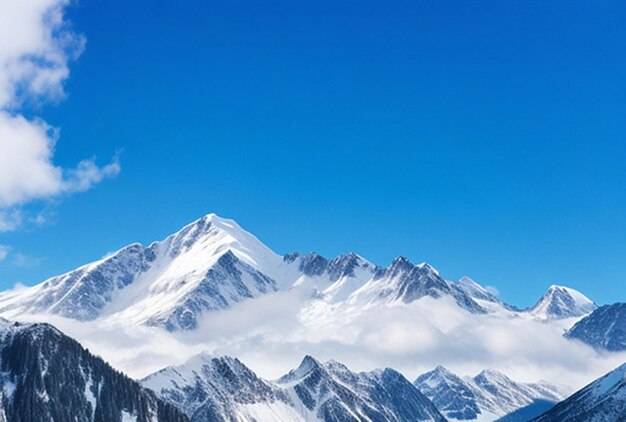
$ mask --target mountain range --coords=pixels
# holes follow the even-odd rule
[[[377,356],[377,362],[399,358],[420,365],[419,351],[434,350],[435,357],[464,356],[470,362],[481,362],[481,354],[492,354],[492,361],[523,347],[527,334],[537,331],[535,347],[546,341],[556,344],[549,352],[560,354],[565,347],[575,348],[578,359],[616,357],[625,349],[625,304],[598,306],[580,292],[565,286],[551,285],[535,305],[523,310],[504,302],[490,290],[466,276],[456,281],[447,280],[428,263],[415,264],[401,256],[382,267],[353,252],[330,259],[313,252],[278,255],[233,221],[209,214],[162,240],[148,245],[132,244],[91,263],[28,288],[18,288],[0,293],[1,336],[2,394],[0,420],[73,420],[310,421],[499,420],[568,420],[583,410],[589,415],[608,415],[617,421],[623,413],[606,413],[624,401],[622,386],[608,387],[606,379],[598,386],[563,401],[576,386],[559,387],[547,382],[518,382],[485,365],[477,376],[460,376],[440,366],[410,382],[398,371],[388,368],[357,372],[332,359],[323,362],[307,354],[298,367],[275,379],[267,380],[241,362],[232,351],[252,351],[269,356],[308,347],[330,353],[342,349],[345,357]],[[168,366],[135,382],[50,325],[12,323],[7,320],[47,321],[53,318],[63,327],[84,327],[74,332],[78,341],[90,342],[89,336],[105,328],[113,331],[132,330],[132,341],[140,345],[138,349],[124,349],[122,355],[159,352],[159,339],[177,342],[191,351],[203,347],[212,349],[181,362],[181,356],[169,356]],[[272,322],[263,334],[264,314],[253,313],[295,308],[295,315],[277,313],[274,319],[292,324],[291,332]],[[241,317],[251,313],[252,333],[238,332]],[[127,342],[112,336],[109,349],[121,351]],[[229,354],[215,354],[213,350],[229,346]],[[95,346],[109,340],[102,334]],[[143,358],[130,356],[130,363]],[[263,336],[272,337],[271,346]]]
[[[356,373],[334,360],[323,363],[307,355],[298,367],[275,381],[263,380],[236,358],[199,354],[181,366],[165,368],[138,382],[131,380],[85,349],[79,343],[47,324],[23,324],[0,320],[1,389],[0,394],[0,421],[7,421],[147,421],[183,422],[234,421],[410,421],[480,420],[526,421],[547,409],[535,421],[622,421],[626,413],[626,363],[556,404],[564,394],[549,384],[520,384],[496,371],[486,370],[474,377],[460,377],[441,367],[422,375],[412,384],[404,376],[390,368]]]
[[[142,380],[144,386],[155,391],[158,396],[182,409],[195,422],[218,420],[232,421],[247,420],[313,421],[321,420],[331,422],[354,421],[445,421],[433,403],[399,373],[389,368],[365,373],[354,373],[340,363],[333,361],[322,363],[307,355],[298,367],[274,382],[263,380],[238,360],[228,357],[212,357],[199,354],[183,365],[164,369]]]
[[[594,310],[597,306],[577,290],[561,286],[551,286],[535,306],[521,311],[503,302],[477,283],[466,277],[456,282],[446,280],[428,263],[416,265],[400,255],[388,267],[380,267],[353,253],[329,259],[315,253],[278,255],[233,221],[209,214],[162,240],[145,247],[139,244],[132,244],[104,258],[43,282],[33,287],[0,293],[0,314],[10,318],[21,314],[55,315],[81,321],[100,319],[120,321],[127,325],[157,326],[172,331],[196,329],[201,315],[228,308],[235,304],[274,292],[295,289],[309,290],[326,303],[365,307],[375,304],[409,304],[424,298],[449,298],[460,308],[474,314],[490,314],[497,313],[545,320],[582,317]]]
[[[415,384],[421,392],[433,401],[438,408],[447,418],[456,420],[495,419],[501,418],[523,408],[533,407],[536,414],[526,416],[536,416],[566,397],[567,393],[554,386],[544,383],[523,384],[514,381],[498,371],[490,370],[484,370],[474,377],[461,377],[441,366],[420,376],[415,380]]]

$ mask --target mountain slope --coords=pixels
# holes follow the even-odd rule
[[[368,373],[353,373],[337,362],[320,363],[310,356],[305,357],[300,366],[274,383],[261,379],[238,360],[228,357],[212,357],[203,354],[195,357],[183,365],[164,369],[144,379],[142,384],[156,393],[161,398],[182,408],[193,422],[212,421],[312,421],[322,420],[326,422],[363,421],[441,421],[445,420],[430,401],[399,373],[390,369],[373,371]]]
[[[196,356],[181,366],[167,368],[153,374],[141,381],[142,385],[154,391],[158,396],[182,409],[193,421],[229,421],[254,420],[265,415],[273,415],[276,420],[298,420],[299,416],[287,394],[271,384],[259,378],[248,368],[238,360],[228,357],[212,357],[202,354]]]
[[[459,420],[494,420],[509,414],[517,410],[541,401],[554,404],[563,399],[564,395],[555,387],[545,384],[524,384],[515,382],[501,373],[491,370],[486,370],[474,377],[460,377],[440,366],[422,375],[416,379],[415,384],[422,393],[432,400],[440,411],[448,418]]]
[[[340,363],[332,361],[323,364],[307,355],[298,368],[291,371],[277,381],[277,385],[287,390],[306,420],[319,419],[329,422],[356,421],[445,421],[432,402],[423,395],[402,375],[391,369],[378,370],[365,373],[354,373]]]
[[[575,324],[565,335],[568,338],[577,339],[586,343],[594,347],[611,351],[622,351],[626,350],[626,303],[617,303],[615,304],[602,306]]]
[[[468,382],[441,366],[439,366],[433,370],[418,377],[414,383],[421,392],[433,402],[442,414],[451,419],[464,420],[471,420],[475,419],[483,413],[478,404],[479,398],[479,394]]]
[[[105,316],[132,324],[144,324],[162,326],[170,330],[195,328],[198,316],[204,311],[223,309],[234,304],[278,289],[273,278],[257,269],[262,267],[265,271],[278,270],[283,260],[231,220],[225,220],[211,214],[194,222],[161,242],[156,242],[145,248],[138,244],[130,245],[107,257],[66,274],[48,280],[32,288],[0,293],[0,314],[11,317],[24,313],[57,315],[84,321]]]
[[[626,363],[583,388],[555,406],[550,410],[533,420],[539,422],[572,422],[576,421],[595,422],[616,422],[626,420]]]
[[[463,290],[455,287],[440,276],[439,272],[427,263],[415,265],[403,257],[397,257],[388,268],[381,268],[375,273],[373,278],[358,289],[347,298],[347,302],[351,304],[370,304],[380,303],[391,304],[395,303],[408,304],[427,296],[437,299],[446,296],[450,297],[461,307],[473,313],[483,313],[487,312],[478,303]]]
[[[535,305],[526,311],[531,315],[541,320],[559,319],[584,316],[590,313],[598,307],[588,298],[576,290],[563,286],[552,285],[548,289]]]
[[[0,355],[2,395],[2,405],[7,421],[106,421],[121,420],[182,422],[188,419],[172,406],[164,402],[132,380],[113,369],[101,359],[92,355],[78,343],[48,324],[12,324],[4,320],[0,322]]]

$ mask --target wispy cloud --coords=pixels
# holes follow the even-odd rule
[[[0,262],[4,261],[7,257],[9,253],[10,249],[10,247],[6,245],[0,245]]]
[[[78,58],[85,46],[85,38],[73,31],[64,14],[70,0],[39,0],[35,1],[0,1],[0,39],[7,42],[0,42],[0,231],[15,230],[23,222],[22,207],[29,202],[48,199],[87,190],[105,178],[117,175],[121,169],[117,155],[108,165],[99,168],[94,157],[83,161],[74,168],[63,168],[54,164],[54,148],[59,139],[59,130],[39,118],[28,119],[23,113],[25,104],[49,101],[58,102],[65,97],[63,84],[69,76],[69,62]]]

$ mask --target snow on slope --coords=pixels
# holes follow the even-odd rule
[[[626,363],[625,363],[572,395],[565,400],[559,403],[549,411],[533,420],[539,422],[572,422],[576,421],[595,422],[620,422],[626,420]]]
[[[156,392],[158,396],[182,409],[193,421],[241,421],[266,420],[297,421],[302,419],[287,394],[272,384],[261,379],[238,360],[228,357],[212,357],[206,354],[200,354],[191,359],[183,365],[176,367],[169,367],[149,376],[142,381],[143,386]]]
[[[193,422],[213,420],[234,421],[314,421],[337,422],[362,421],[441,421],[445,420],[430,401],[399,373],[390,369],[378,370],[366,373],[354,373],[335,361],[321,363],[309,356],[305,357],[299,367],[274,382],[262,380],[238,360],[228,357],[212,357],[202,353],[183,365],[164,369],[144,379],[141,384],[157,393],[159,397],[182,408]]]
[[[135,243],[109,256],[64,275],[52,278],[34,287],[0,294],[0,313],[10,318],[25,313],[58,315],[79,320],[91,320],[108,316],[112,320],[121,320],[128,324],[143,324],[163,326],[169,330],[194,328],[198,314],[207,310],[223,309],[231,305],[278,289],[275,279],[286,267],[282,259],[231,220],[226,220],[210,214],[194,222],[161,242],[156,242],[146,248]]]
[[[278,255],[233,221],[209,214],[166,238],[147,247],[137,244],[132,244],[102,259],[32,287],[0,293],[0,314],[9,318],[25,314],[57,315],[82,321],[104,319],[129,325],[147,325],[163,327],[170,331],[195,329],[199,318],[204,312],[229,308],[234,304],[270,293],[295,288],[303,290],[333,308],[335,304],[365,308],[375,304],[400,305],[416,302],[423,298],[450,298],[461,308],[475,314],[498,313],[509,316],[517,310],[501,301],[467,277],[455,282],[445,281],[427,262],[416,266],[403,257],[396,258],[388,268],[381,268],[352,253],[329,260],[315,253]],[[535,317],[545,319],[582,315],[596,306],[580,293],[564,287],[552,286],[540,301],[528,312]]]
[[[609,305],[605,305],[595,310],[590,314],[579,321],[569,330],[564,334],[568,338],[577,339],[596,348],[615,352],[622,351],[626,351],[626,303],[617,303]]]
[[[91,264],[33,287],[0,293],[0,315],[34,321],[51,320],[119,367],[139,377],[165,366],[179,364],[200,350],[237,356],[250,362],[266,376],[273,378],[295,364],[292,357],[307,353],[340,360],[363,369],[391,364],[409,375],[443,363],[469,373],[485,367],[501,369],[524,365],[523,377],[543,377],[558,381],[563,374],[574,385],[581,385],[617,363],[613,361],[604,364],[583,345],[567,341],[562,336],[563,329],[571,328],[571,319],[549,319],[539,325],[539,318],[504,303],[477,283],[469,280],[447,281],[427,263],[415,265],[400,256],[384,269],[353,253],[329,259],[314,253],[279,256],[232,221],[209,215],[196,221],[164,240],[145,247],[136,243]],[[459,355],[466,356],[463,370],[452,360]],[[547,360],[550,364],[550,374],[543,376]],[[567,348],[567,360],[557,356]]]
[[[412,264],[409,260],[403,257],[397,257],[388,268],[381,268],[375,273],[373,278],[351,294],[346,300],[347,304],[354,306],[356,304],[401,303],[408,304],[425,297],[439,298],[444,296],[451,297],[460,307],[475,313],[485,313],[486,311],[461,289],[454,287],[454,283],[448,282],[441,277],[438,271],[427,263],[416,265]]]
[[[534,306],[526,311],[531,315],[542,320],[559,319],[584,316],[590,313],[597,308],[597,305],[584,295],[576,290],[563,286],[552,285]]]
[[[279,379],[276,384],[288,390],[295,402],[299,402],[299,408],[308,421],[317,419],[330,422],[353,421],[409,421],[445,421],[432,402],[425,397],[402,375],[391,369],[387,369],[356,373],[336,361],[321,363],[310,356],[306,356],[298,367]]]
[[[475,420],[486,421],[495,420],[539,401],[555,403],[563,399],[565,395],[559,388],[544,383],[524,384],[515,382],[501,373],[493,370],[485,370],[474,377],[460,377],[440,365],[433,370],[422,375],[416,379],[415,384],[427,397],[431,399],[442,413],[449,419],[462,420]]]
[[[129,325],[143,324],[162,327],[171,331],[193,329],[197,327],[199,317],[203,312],[228,308],[234,304],[280,290],[298,288],[327,303],[346,303],[364,306],[374,303],[410,303],[426,296],[435,298],[452,297],[460,307],[475,313],[486,312],[460,283],[446,282],[429,264],[414,265],[404,258],[398,258],[387,268],[381,268],[352,253],[329,260],[317,254],[279,256],[234,222],[209,214],[163,240],[144,247],[139,244],[132,244],[102,259],[32,287],[0,293],[0,314],[9,317],[25,314],[57,315],[82,321],[104,319]]]

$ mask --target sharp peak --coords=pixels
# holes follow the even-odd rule
[[[443,373],[457,375],[445,367],[441,365],[437,365],[434,369],[429,372],[438,373]]]
[[[300,364],[299,367],[306,366],[313,366],[322,367],[322,363],[309,354],[308,354],[303,357],[303,359]]]
[[[283,255],[284,260],[290,260],[292,261],[298,258],[308,259],[312,259],[321,258],[327,260],[357,259],[358,260],[367,261],[364,257],[354,252],[350,252],[343,254],[338,255],[333,258],[329,259],[315,251],[311,251],[307,253],[303,253],[296,251]]]
[[[409,259],[404,256],[400,255],[393,260],[390,267],[407,266],[413,267],[426,270],[430,272],[435,272],[433,273],[439,274],[439,272],[431,265],[427,262],[423,262],[419,264],[415,265]]]
[[[239,362],[238,359],[228,355],[223,355],[211,353],[206,351],[203,351],[199,353],[190,357],[182,366],[197,362],[206,363],[210,362],[221,361],[230,363],[235,362]]]
[[[496,378],[499,379],[503,379],[509,381],[513,381],[513,380],[503,373],[499,371],[492,369],[483,369],[480,373],[475,376],[474,379],[481,378],[492,379]]]
[[[592,303],[594,302],[584,294],[578,290],[567,286],[561,285],[551,284],[548,288],[540,300],[545,299],[559,293],[567,294],[574,299],[578,299]]]
[[[184,228],[189,227],[200,225],[203,225],[207,223],[212,223],[216,225],[221,228],[233,228],[231,227],[242,229],[239,225],[235,220],[231,219],[224,218],[219,216],[215,213],[209,213],[193,221],[185,226]]]
[[[545,294],[549,294],[557,292],[564,292],[570,294],[582,294],[579,290],[563,285],[552,284],[546,289]]]
[[[563,290],[567,291],[572,290],[576,290],[563,285],[561,285],[553,284],[548,287],[547,292],[555,291],[559,290]]]
[[[437,365],[436,367],[422,374],[417,378],[418,380],[426,378],[428,378],[434,375],[453,376],[457,376],[456,374],[445,367],[441,365]]]

